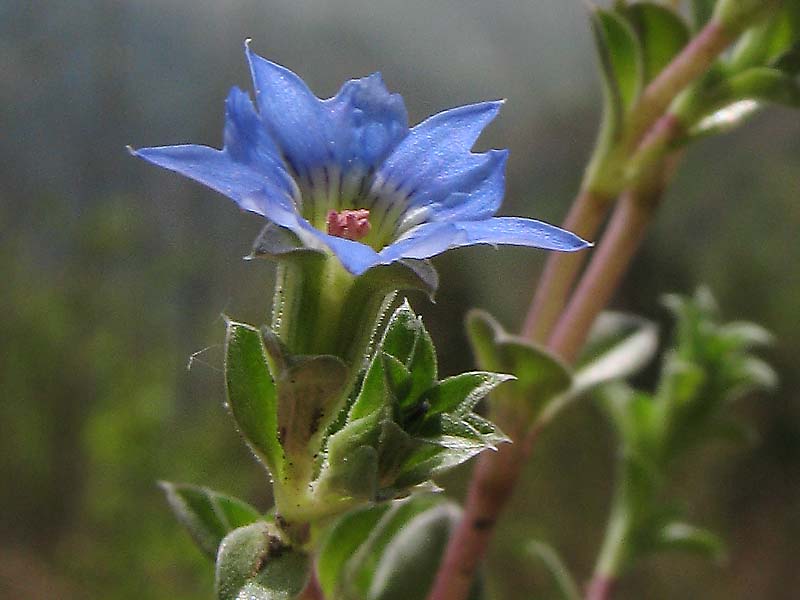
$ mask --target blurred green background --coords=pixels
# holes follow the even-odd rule
[[[501,116],[482,138],[481,147],[510,147],[507,200],[502,212],[560,221],[578,184],[598,120],[599,88],[584,5],[578,0],[406,0],[402,2],[279,0],[36,0],[0,3],[0,560],[0,596],[19,600],[47,598],[182,599],[211,597],[211,568],[169,514],[155,482],[159,479],[202,483],[269,507],[265,476],[239,440],[222,405],[221,312],[259,324],[269,308],[272,264],[241,261],[261,223],[216,193],[129,157],[124,147],[194,142],[220,146],[223,102],[230,85],[250,86],[241,42],[252,36],[254,50],[297,71],[320,96],[332,96],[345,79],[381,70],[390,88],[403,94],[413,123],[442,108],[498,97],[509,99]],[[683,556],[649,559],[624,581],[620,598],[795,598],[800,585],[800,411],[798,407],[800,336],[800,118],[775,108],[732,134],[698,143],[688,154],[650,236],[614,304],[668,324],[657,300],[665,292],[690,292],[702,281],[712,286],[727,317],[756,320],[776,333],[778,341],[769,354],[783,381],[776,394],[748,399],[736,408],[762,435],[754,448],[711,447],[685,464],[672,490],[690,503],[693,522],[721,531],[730,543],[730,560],[722,566]],[[544,538],[556,545],[582,580],[587,577],[604,528],[612,476],[613,443],[602,414],[588,401],[572,408],[545,433],[492,548],[489,582],[496,598],[554,598],[547,574],[520,550],[527,539]],[[435,260],[443,280],[436,305],[412,296],[439,346],[444,375],[472,368],[460,317],[472,305],[491,310],[510,328],[518,327],[544,257],[540,251],[481,248],[454,251]],[[468,467],[442,481],[453,495],[461,495]]]

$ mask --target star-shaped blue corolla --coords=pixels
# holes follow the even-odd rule
[[[495,217],[504,195],[507,149],[476,153],[470,151],[483,129],[497,114],[503,102],[483,102],[440,112],[409,129],[402,96],[388,92],[379,73],[346,82],[334,98],[319,100],[296,74],[253,53],[246,44],[245,49],[255,88],[255,107],[247,94],[234,86],[227,98],[223,150],[195,144],[142,148],[132,153],[156,165],[181,173],[233,199],[239,206],[295,233],[305,246],[334,254],[348,271],[358,276],[372,267],[405,259],[427,259],[451,248],[477,244],[509,244],[563,251],[576,251],[590,245],[572,233],[540,221],[515,217]]]

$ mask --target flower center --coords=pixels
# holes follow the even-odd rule
[[[328,211],[326,221],[327,229],[327,233],[331,235],[355,241],[361,240],[370,233],[371,225],[369,219],[369,209],[358,209],[354,210],[346,209],[341,211],[331,210]]]

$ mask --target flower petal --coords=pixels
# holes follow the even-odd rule
[[[403,258],[428,258],[452,248],[480,244],[501,244],[526,246],[559,251],[576,251],[587,247],[592,244],[567,231],[540,221],[516,217],[497,217],[479,221],[471,221],[427,223],[413,229],[404,237],[380,251],[381,263],[388,263]]]
[[[485,219],[495,214],[501,205],[505,191],[505,171],[508,155],[508,150],[494,150],[486,153],[487,160],[484,167],[480,169],[474,181],[470,182],[472,189],[453,193],[447,196],[444,200],[431,205],[431,221],[468,221]]]
[[[434,201],[433,194],[440,198],[454,191],[465,191],[459,181],[458,176],[484,164],[485,159],[482,155],[470,153],[471,149],[483,129],[498,113],[502,102],[485,102],[448,110],[434,115],[412,129],[409,134],[386,160],[377,173],[375,189],[387,185],[398,187],[418,195],[417,205]]]
[[[291,167],[299,175],[307,175],[312,169],[331,163],[332,153],[329,145],[330,135],[330,117],[323,104],[297,75],[288,69],[267,60],[252,52],[246,43],[245,52],[250,65],[260,117]]]
[[[333,124],[333,146],[338,164],[343,169],[356,167],[366,172],[377,167],[409,132],[406,110],[402,98],[399,94],[392,94],[387,90],[379,73],[375,73],[367,77],[346,82],[335,97],[325,101],[325,105],[331,109]]]
[[[227,152],[201,145],[177,145],[171,146],[144,148],[132,151],[133,154],[161,167],[180,173],[219,192],[232,199],[243,209],[266,216],[270,202],[278,200],[291,202],[286,190],[245,164],[234,161]]]
[[[233,160],[247,165],[277,183],[292,195],[296,195],[296,184],[287,171],[279,150],[268,134],[247,93],[234,86],[230,91],[226,101],[226,120],[223,137],[225,149]]]
[[[478,244],[482,243],[527,246],[550,250],[571,252],[589,247],[590,243],[568,231],[541,221],[518,217],[495,217],[487,220],[461,222],[454,224],[467,235],[470,244]]]

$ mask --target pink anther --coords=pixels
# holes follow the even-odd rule
[[[369,209],[364,209],[348,210],[339,211],[331,210],[328,212],[326,221],[328,234],[351,240],[359,240],[365,237],[369,233],[371,226],[369,219]]]

